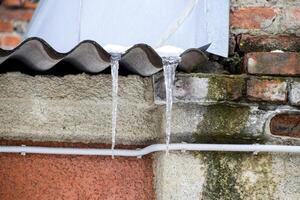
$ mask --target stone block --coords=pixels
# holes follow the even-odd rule
[[[289,93],[289,100],[291,104],[296,106],[300,106],[300,82],[296,81],[294,82],[292,82],[291,85]]]

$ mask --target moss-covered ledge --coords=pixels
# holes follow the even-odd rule
[[[246,86],[246,75],[235,75],[213,74],[197,73],[187,74],[179,73],[176,77],[174,91],[174,101],[181,103],[210,103],[226,101],[239,101],[243,96]],[[154,75],[154,82],[155,104],[163,104],[165,100],[165,92],[164,79],[161,73]]]

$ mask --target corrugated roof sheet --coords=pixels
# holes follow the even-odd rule
[[[12,50],[5,50],[0,48],[0,65],[11,59],[18,60],[24,63],[33,70],[40,71],[47,71],[51,69],[61,61],[66,61],[72,64],[72,66],[83,72],[92,73],[99,73],[110,67],[110,54],[96,42],[92,41],[83,41],[67,53],[59,53],[45,41],[39,38],[29,38],[20,44],[19,46]],[[127,71],[144,76],[149,76],[158,72],[162,69],[163,66],[161,57],[157,54],[153,48],[145,44],[138,44],[127,50],[123,55],[120,62]],[[190,59],[192,55],[195,59],[198,56],[203,58],[203,52],[199,49],[189,49],[181,55],[182,59],[183,59],[179,66],[183,70],[190,68],[185,64],[196,64],[194,63],[186,62],[185,58]]]

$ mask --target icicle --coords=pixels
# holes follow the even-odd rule
[[[163,62],[164,78],[165,82],[166,98],[166,109],[165,116],[166,120],[165,124],[166,144],[166,153],[168,156],[169,150],[170,139],[171,131],[172,109],[173,101],[173,86],[175,79],[175,74],[176,68],[179,62],[180,62],[180,58],[178,57],[165,57],[164,59],[163,57]]]
[[[121,55],[119,54],[111,54],[111,67],[112,85],[112,144],[111,148],[112,152],[112,158],[114,158],[115,139],[116,137],[117,118],[118,97],[118,81],[119,63],[120,58],[121,60]]]

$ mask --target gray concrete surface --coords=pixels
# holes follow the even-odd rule
[[[89,76],[84,74],[80,75],[70,75],[62,77],[44,76],[31,76],[18,73],[0,74],[0,138],[5,139],[47,141],[82,142],[91,143],[110,143],[111,139],[111,80],[110,75]],[[153,105],[153,96],[152,83],[150,78],[143,78],[136,76],[130,76],[128,77],[120,77],[119,94],[119,108],[117,136],[117,143],[122,144],[141,144],[154,142],[161,132],[161,116]]]
[[[201,199],[205,177],[206,166],[204,164],[200,159],[195,158],[193,154],[185,153],[172,153],[167,156],[163,152],[155,154],[153,168],[154,166],[155,185],[157,200],[172,200],[187,199],[185,200],[194,199]]]

